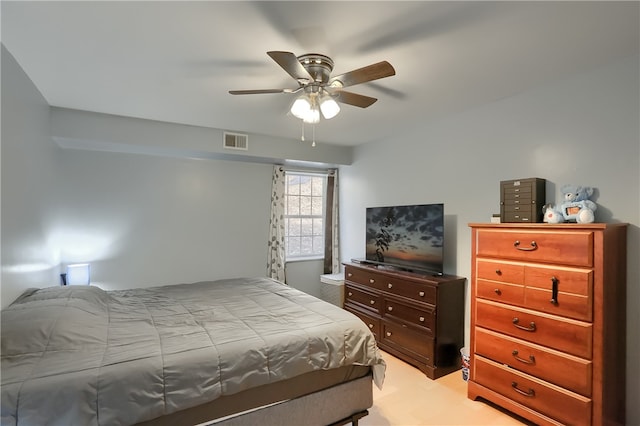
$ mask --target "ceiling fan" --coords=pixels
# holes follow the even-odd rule
[[[233,95],[284,93],[302,93],[294,102],[291,108],[291,113],[306,123],[319,123],[320,111],[325,119],[329,119],[337,115],[340,110],[338,102],[364,108],[368,107],[378,100],[375,98],[343,90],[343,88],[395,75],[395,69],[386,60],[336,76],[330,77],[334,64],[333,60],[328,56],[314,53],[297,56],[291,52],[277,51],[270,51],[266,53],[291,76],[298,84],[297,88],[245,90],[232,90],[228,92]]]

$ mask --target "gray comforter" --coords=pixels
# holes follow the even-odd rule
[[[341,309],[270,279],[252,278],[106,292],[96,287],[54,287],[26,292],[2,312],[1,381],[2,425],[125,425],[147,420],[194,406],[253,387],[293,377],[307,372],[353,364],[373,366],[375,383],[381,387],[385,367],[372,334],[358,318]]]

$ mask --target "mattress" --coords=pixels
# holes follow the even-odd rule
[[[372,369],[375,384],[382,386],[385,366],[371,332],[356,316],[269,278],[240,278],[207,282],[106,292],[94,286],[56,287],[28,291],[2,312],[2,336],[1,383],[2,425],[67,424],[97,425],[136,424],[207,404],[219,399],[319,371],[365,366]]]

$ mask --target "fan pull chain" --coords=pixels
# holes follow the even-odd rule
[[[315,124],[312,124],[312,145],[310,146],[314,147],[316,146],[315,135]],[[305,140],[305,130],[304,121],[302,121],[302,125],[301,140],[303,143]]]

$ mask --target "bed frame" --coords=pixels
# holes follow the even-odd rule
[[[324,390],[284,402],[279,403],[216,422],[209,423],[213,426],[235,426],[258,425],[280,426],[301,425],[336,426],[352,424],[357,426],[358,420],[368,414],[367,409],[372,406],[372,382],[370,377],[364,377]]]
[[[230,426],[251,425],[288,426],[294,424],[301,425],[336,426],[350,424],[357,425],[359,419],[367,415],[369,408],[373,405],[372,386],[372,375],[369,367],[359,366],[350,366],[332,370],[315,371],[285,381],[246,390],[235,395],[225,396],[206,404],[173,413],[148,421],[136,424],[140,426],[195,425]]]

